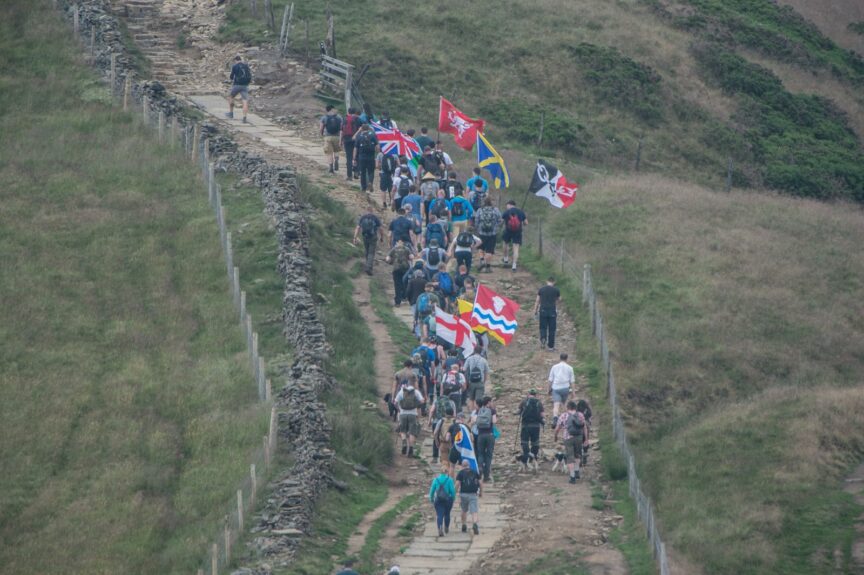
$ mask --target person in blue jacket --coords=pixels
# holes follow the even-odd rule
[[[429,492],[429,498],[435,509],[439,537],[442,537],[449,532],[450,516],[456,494],[454,480],[449,476],[447,467],[442,464],[440,474],[434,478],[431,484]]]

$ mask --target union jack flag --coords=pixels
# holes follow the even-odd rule
[[[380,144],[381,152],[385,155],[392,155],[405,156],[410,160],[416,156],[421,156],[422,154],[419,146],[414,139],[404,134],[397,129],[388,129],[375,122],[370,123]]]

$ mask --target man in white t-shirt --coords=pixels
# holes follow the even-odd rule
[[[549,392],[552,396],[553,404],[553,429],[557,423],[559,412],[562,404],[566,404],[570,391],[571,386],[575,381],[575,375],[572,367],[567,363],[568,353],[561,353],[559,362],[551,368],[549,375]]]

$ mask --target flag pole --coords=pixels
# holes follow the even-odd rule
[[[524,208],[527,201],[527,198],[530,192],[530,188],[525,190],[527,191],[526,192],[524,198],[523,196],[523,200],[522,205],[520,209],[524,212]]]

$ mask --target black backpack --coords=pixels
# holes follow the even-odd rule
[[[468,232],[461,232],[457,237],[456,242],[457,246],[465,248],[470,247],[474,244],[474,239],[472,235]]]
[[[579,436],[583,435],[585,425],[584,421],[580,421],[580,419],[577,413],[572,414],[568,417],[567,426],[567,433],[572,437]]]
[[[374,237],[376,231],[376,223],[374,217],[369,215],[366,215],[360,218],[359,224],[363,237],[367,238]]]
[[[451,212],[453,216],[457,217],[461,217],[464,213],[464,205],[462,201],[458,201],[454,199],[452,203]]]
[[[468,473],[463,473],[463,478],[461,482],[461,492],[466,493],[476,493],[479,489],[479,478],[478,474],[469,468]]]
[[[370,152],[374,152],[376,142],[372,134],[368,131],[363,133],[358,137],[357,142],[358,151],[366,155]]]
[[[440,255],[439,248],[431,248],[430,246],[428,253],[427,259],[428,267],[432,268],[436,267],[440,262]]]
[[[252,78],[251,70],[248,65],[248,64],[240,62],[238,68],[234,78],[234,84],[239,85],[250,85]]]
[[[479,384],[483,382],[483,375],[482,370],[479,365],[475,364],[470,370],[468,379],[470,384]]]
[[[446,200],[439,198],[432,203],[431,213],[435,215],[438,219],[446,216],[448,212],[448,208]]]
[[[335,114],[326,114],[325,117],[324,125],[326,133],[331,136],[339,135],[342,127],[342,118]]]
[[[409,195],[411,186],[411,179],[405,176],[402,176],[397,190],[398,196],[403,198],[408,195]]]
[[[541,407],[540,401],[536,398],[531,397],[527,399],[522,411],[521,418],[523,424],[538,424],[542,422]]]

